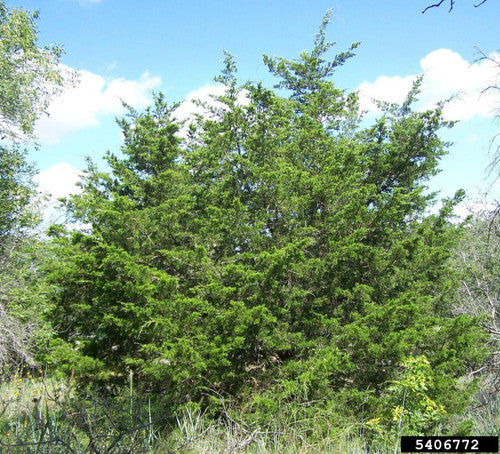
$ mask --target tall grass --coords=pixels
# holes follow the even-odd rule
[[[186,405],[161,420],[148,398],[135,394],[133,377],[129,377],[129,381],[122,394],[112,399],[102,399],[77,391],[69,380],[52,378],[42,371],[20,370],[11,374],[0,385],[0,452],[17,453],[76,453],[153,453],[231,453],[235,452],[254,453],[331,453],[336,454],[393,453],[398,451],[397,441],[393,436],[367,437],[370,429],[364,420],[332,426],[320,416],[304,421],[291,414],[287,417],[284,409],[266,425],[258,425],[243,414],[228,410],[223,404],[217,415],[205,413],[195,406]],[[500,397],[472,407],[468,413],[454,423],[455,431],[464,431],[477,435],[500,435]],[[450,427],[442,427],[443,434],[450,434]]]
[[[154,446],[158,441],[152,421],[148,419],[148,408],[144,406],[142,401],[132,402],[126,400],[108,401],[77,391],[70,381],[51,377],[40,371],[36,372],[20,370],[12,374],[0,386],[0,452],[6,451],[10,453],[48,453],[52,454],[65,453],[131,453],[152,452]]]
[[[156,447],[156,452],[203,453],[225,453],[240,452],[260,454],[277,453],[324,453],[343,454],[348,453],[359,454],[368,452],[368,446],[358,434],[346,432],[340,435],[313,442],[308,440],[307,433],[312,428],[307,425],[300,427],[290,422],[290,426],[283,425],[279,427],[257,428],[251,427],[242,422],[227,417],[222,417],[215,422],[198,411],[193,414],[187,409],[177,420],[177,428]],[[369,452],[375,453],[391,452],[383,447],[376,449],[371,448]]]

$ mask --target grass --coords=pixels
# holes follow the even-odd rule
[[[133,386],[128,386],[121,397],[112,402],[78,394],[68,380],[52,378],[45,372],[26,369],[13,372],[0,385],[0,452],[19,453],[75,453],[149,453],[153,454],[168,453],[228,453],[239,452],[260,454],[283,453],[297,454],[308,453],[358,454],[367,453],[394,453],[397,449],[394,438],[381,436],[377,441],[370,444],[365,436],[367,424],[362,422],[346,425],[342,429],[334,428],[320,419],[307,421],[278,417],[264,428],[248,422],[243,415],[237,417],[224,408],[217,419],[190,406],[186,406],[170,419],[169,423],[155,424],[150,402],[134,394]],[[500,397],[471,408],[456,427],[466,421],[473,435],[499,435],[500,419]],[[314,433],[327,434],[318,438]]]
[[[54,378],[43,372],[26,369],[17,371],[9,375],[7,380],[0,385],[0,453],[4,449],[11,453],[56,453],[150,452],[153,445],[157,440],[153,436],[152,424],[137,423],[129,408],[117,408],[109,403],[93,399],[89,396],[82,397],[68,380]]]
[[[150,407],[135,396],[133,403],[129,400],[132,394],[128,387],[119,405],[79,396],[67,380],[55,379],[40,371],[35,372],[28,370],[16,372],[0,385],[0,452],[19,453],[146,453],[229,453],[234,452],[257,453],[362,453],[367,452],[367,447],[353,428],[312,443],[308,434],[315,429],[303,421],[280,421],[273,427],[260,428],[252,426],[225,413],[216,420],[201,412],[186,406],[175,417],[172,424],[155,426],[152,421]],[[384,450],[369,452],[389,452]]]
[[[214,422],[199,412],[193,414],[188,411],[183,413],[182,417],[177,419],[177,428],[156,448],[156,452],[203,453],[227,453],[240,452],[260,454],[281,453],[324,453],[343,454],[348,453],[359,454],[367,452],[368,447],[360,438],[347,433],[336,437],[328,437],[318,442],[309,442],[305,433],[305,427],[279,427],[263,429],[247,427],[244,423],[225,418]],[[382,450],[372,450],[369,452],[389,452]]]
[[[479,405],[472,408],[468,411],[467,416],[474,424],[474,435],[495,436],[500,436],[500,398],[497,394],[496,398],[491,397]]]

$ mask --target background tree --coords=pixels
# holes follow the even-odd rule
[[[8,148],[0,145],[0,364],[11,362],[16,359],[23,361],[31,361],[31,354],[28,347],[29,334],[31,330],[29,325],[25,325],[17,318],[13,316],[19,301],[13,294],[24,287],[24,291],[28,293],[27,282],[22,276],[27,271],[26,266],[32,261],[27,258],[28,246],[31,241],[27,239],[27,232],[36,225],[37,219],[36,209],[31,203],[36,194],[32,179],[34,169],[25,162],[25,154],[19,147],[15,146]]]
[[[62,48],[56,45],[41,47],[37,45],[38,32],[36,21],[39,17],[38,12],[30,12],[17,8],[8,8],[3,0],[0,3],[0,132],[2,139],[17,139],[33,136],[33,130],[36,119],[41,115],[46,113],[51,98],[60,91],[64,77],[62,69],[59,65]]]
[[[64,79],[60,65],[61,48],[54,46],[40,48],[37,44],[38,31],[36,25],[37,13],[32,13],[16,8],[10,9],[0,0],[0,214],[0,363],[30,360],[29,341],[33,328],[34,312],[30,312],[26,304],[29,299],[30,290],[37,281],[34,259],[41,252],[35,240],[29,234],[38,222],[38,210],[35,203],[36,189],[32,179],[35,169],[26,162],[26,152],[21,145],[21,141],[34,139],[34,127],[36,119],[46,112],[50,98],[60,90]]]
[[[500,385],[500,364],[499,360],[500,350],[500,288],[498,278],[500,271],[500,219],[495,211],[482,215],[471,220],[471,225],[466,229],[458,247],[455,259],[455,265],[462,275],[461,284],[456,311],[463,313],[468,313],[482,318],[482,322],[490,336],[489,346],[491,354],[485,364],[473,373],[484,377],[483,397],[486,402],[492,399],[497,395]]]
[[[482,93],[486,96],[491,92],[498,92],[500,89],[500,55],[497,53],[493,53],[487,54],[479,48],[476,48],[479,54],[479,58],[475,62],[487,61],[497,70],[496,77],[488,86],[483,89]],[[495,176],[495,182],[500,176],[500,145],[497,145],[494,149],[494,153],[488,170]],[[500,106],[497,106],[495,110],[495,121],[500,121]],[[499,135],[497,133],[490,143],[493,147],[498,139]],[[496,211],[497,215],[500,214],[500,201],[497,201],[497,207]]]

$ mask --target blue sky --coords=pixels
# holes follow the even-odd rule
[[[473,198],[492,184],[492,192],[498,197],[500,188],[491,178],[485,183],[485,167],[489,161],[488,144],[500,127],[493,117],[493,107],[500,107],[500,96],[492,92],[480,95],[480,91],[499,72],[486,63],[472,64],[478,56],[475,45],[488,54],[499,50],[498,33],[499,0],[489,0],[479,8],[473,8],[474,0],[456,0],[454,10],[448,14],[449,3],[420,14],[433,0],[359,0],[299,1],[289,0],[207,0],[203,1],[185,0],[8,0],[7,5],[40,10],[40,44],[58,43],[65,47],[64,65],[80,71],[80,85],[68,91],[51,106],[51,118],[40,120],[37,130],[42,148],[30,154],[41,172],[39,179],[41,188],[60,196],[72,188],[78,169],[83,168],[86,154],[98,159],[107,149],[117,151],[120,145],[120,132],[113,119],[121,113],[119,97],[139,108],[146,107],[152,90],[163,91],[169,101],[180,101],[194,92],[206,96],[221,65],[224,49],[236,56],[241,80],[262,80],[269,85],[273,83],[262,60],[262,53],[294,58],[303,50],[309,49],[325,11],[333,9],[334,17],[328,29],[328,38],[338,43],[334,50],[343,51],[351,42],[362,41],[356,55],[334,76],[338,87],[363,92],[362,106],[371,110],[370,97],[399,100],[410,85],[414,77],[424,71],[426,75],[421,104],[422,109],[459,92],[461,98],[450,104],[447,116],[460,122],[454,129],[443,134],[444,138],[455,143],[441,165],[442,173],[430,182],[431,188],[448,197],[463,186]]]

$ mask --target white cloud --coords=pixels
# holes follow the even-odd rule
[[[419,108],[426,109],[433,107],[438,102],[453,98],[446,105],[443,112],[446,119],[451,120],[466,120],[476,115],[483,117],[492,117],[500,104],[500,94],[498,90],[482,91],[488,86],[495,82],[500,68],[491,61],[486,59],[475,63],[470,63],[463,59],[459,54],[448,49],[438,49],[425,56],[420,62],[424,78],[419,97]],[[399,102],[403,101],[417,75],[405,76],[381,76],[373,82],[364,82],[358,88],[360,95],[361,109],[372,112],[376,110],[372,98],[393,102]],[[500,55],[493,53],[489,56],[495,60],[500,60]]]
[[[47,197],[47,200],[43,203],[42,212],[43,219],[42,226],[46,227],[52,223],[60,219],[64,214],[60,207],[59,198],[67,197],[71,194],[77,194],[81,192],[81,188],[75,184],[81,179],[82,172],[73,167],[69,163],[62,162],[54,165],[48,169],[39,173],[34,177],[34,181],[38,184],[38,189],[42,196]]]
[[[212,107],[221,107],[224,105],[214,99],[214,98],[224,95],[226,88],[224,85],[218,84],[220,85],[207,85],[193,91],[188,94],[185,99],[180,105],[176,111],[176,117],[180,120],[188,119],[197,114],[207,114],[207,109],[195,103],[195,101],[199,101]],[[237,104],[242,105],[248,105],[249,101],[244,90],[239,93],[237,100]]]
[[[54,165],[48,169],[39,173],[35,177],[35,181],[38,185],[38,188],[40,192],[51,195],[55,199],[67,196],[70,194],[75,194],[80,192],[80,188],[76,184],[79,180],[81,176],[81,171],[73,167],[69,164],[65,162],[61,162]]]
[[[364,82],[358,87],[358,89],[360,96],[360,106],[362,110],[371,111],[376,110],[376,106],[373,102],[374,99],[381,100],[393,103],[399,103],[403,101],[406,95],[411,88],[416,76],[408,76],[404,77],[396,76],[391,77],[385,76],[380,76],[374,83]]]
[[[213,98],[215,97],[223,95],[225,87],[222,85],[206,85],[189,93],[177,109],[174,115],[180,120],[185,120],[190,118],[197,114],[205,114],[207,110],[193,102],[198,100],[203,103],[207,103],[209,105],[215,105],[218,103]]]
[[[151,99],[150,92],[161,84],[161,79],[146,72],[142,74],[138,80],[128,80],[121,78],[107,80],[102,76],[80,69],[77,73],[78,81],[74,86],[67,87],[60,96],[54,99],[49,108],[49,117],[42,118],[37,122],[36,132],[37,136],[42,143],[57,143],[61,137],[83,128],[98,126],[100,115],[116,115],[123,111],[121,99],[136,108],[142,108],[148,105]]]
[[[219,108],[224,109],[224,104],[214,99],[225,94],[226,87],[220,84],[218,85],[207,85],[190,92],[175,111],[175,116],[178,120],[182,121],[186,120],[186,124],[181,129],[178,135],[181,137],[187,137],[188,127],[191,120],[194,120],[196,115],[203,115],[205,119],[211,117],[210,108]],[[250,104],[246,91],[242,90],[238,95],[236,103],[242,106]]]

